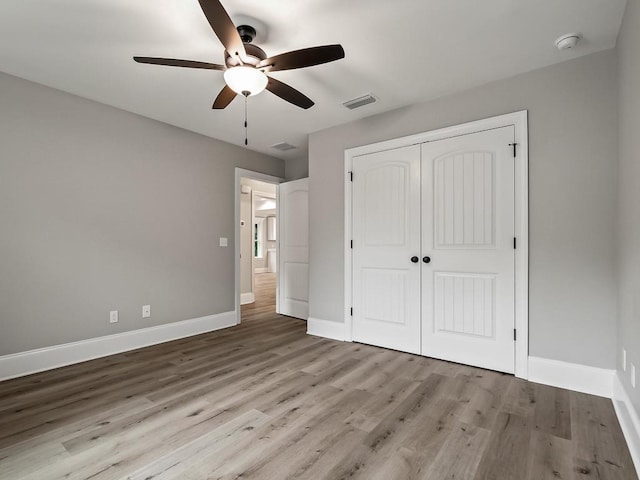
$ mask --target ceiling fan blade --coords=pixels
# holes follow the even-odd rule
[[[214,109],[222,109],[226,108],[237,95],[231,88],[225,85],[216,98],[212,107]]]
[[[140,63],[161,65],[192,68],[216,70],[225,70],[226,66],[203,62],[187,60],[163,58],[151,57],[142,57],[136,56],[132,58],[137,62]]]
[[[327,45],[307,48],[288,52],[265,59],[261,61],[257,64],[256,68],[266,68],[270,71],[287,70],[307,67],[330,62],[344,58],[345,54],[343,47],[338,44],[334,45]]]
[[[214,32],[229,54],[233,57],[238,55],[245,64],[247,58],[243,42],[235,26],[227,12],[218,0],[199,0],[202,9]]]
[[[313,101],[299,91],[288,85],[273,78],[269,77],[266,89],[286,101],[304,109],[308,109],[314,105]]]

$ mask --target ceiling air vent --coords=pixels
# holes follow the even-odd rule
[[[372,94],[368,94],[363,96],[353,99],[343,103],[343,106],[351,110],[373,103],[377,101],[377,100]]]
[[[281,151],[283,152],[291,150],[298,148],[297,147],[286,142],[283,142],[272,145],[271,147]]]

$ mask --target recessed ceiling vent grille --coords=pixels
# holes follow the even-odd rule
[[[372,94],[368,94],[363,96],[353,99],[343,103],[343,106],[351,110],[373,103],[377,101],[377,100]]]
[[[274,148],[283,152],[291,150],[298,148],[297,147],[286,142],[283,142],[272,145],[272,148]]]

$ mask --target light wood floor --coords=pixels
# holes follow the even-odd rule
[[[139,480],[264,479],[414,479],[632,479],[636,476],[610,400],[526,382],[507,375],[363,345],[337,342],[305,335],[305,322],[273,314],[273,293],[262,293],[255,304],[244,307],[241,326],[0,383],[0,479],[134,479]],[[260,278],[266,286],[273,282],[273,275]]]

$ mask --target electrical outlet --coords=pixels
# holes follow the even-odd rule
[[[632,362],[630,365],[630,370],[631,384],[634,389],[636,386],[636,371],[635,366]]]
[[[142,308],[142,318],[147,318],[151,316],[151,309],[150,305],[144,305]]]
[[[116,310],[112,311],[110,311],[109,319],[110,323],[117,323],[118,321],[118,311]]]
[[[622,367],[623,371],[626,371],[627,367],[627,353],[625,348],[623,348],[622,351]]]

